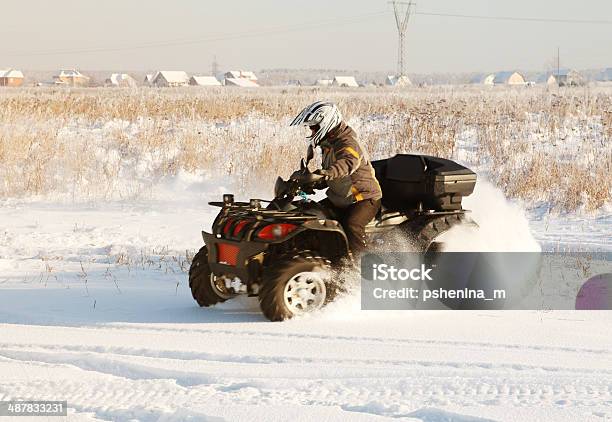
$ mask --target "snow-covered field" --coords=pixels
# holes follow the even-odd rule
[[[94,206],[40,202],[5,202],[1,210],[0,309],[0,398],[69,400],[70,420],[263,420],[379,420],[392,419],[424,421],[529,420],[571,421],[612,419],[612,342],[609,332],[611,312],[360,312],[358,296],[348,296],[316,316],[282,323],[268,323],[260,314],[256,300],[246,299],[211,309],[200,309],[194,303],[187,288],[185,252],[201,245],[199,229],[209,225],[215,212],[204,204],[225,190],[205,182],[178,180],[165,186],[174,188],[176,199],[105,203]],[[609,248],[610,219],[587,222],[600,232],[595,236],[566,220],[535,221],[535,236],[554,245],[598,240],[597,249]],[[532,244],[517,207],[497,203],[515,225],[513,246]],[[475,207],[475,214],[487,212]]]
[[[230,170],[219,179],[199,170],[163,175],[159,168],[184,152],[172,144],[161,153],[139,156],[137,147],[124,142],[147,123],[80,123],[68,120],[62,130],[67,145],[96,145],[98,168],[82,169],[80,184],[52,190],[47,194],[5,197],[0,200],[0,400],[17,399],[67,400],[70,408],[68,420],[211,421],[361,420],[460,421],[612,421],[612,312],[526,311],[361,311],[358,294],[348,295],[316,315],[279,323],[268,323],[259,312],[257,300],[244,298],[210,309],[197,308],[188,290],[186,275],[190,256],[202,244],[200,229],[208,229],[216,210],[205,204],[228,191],[247,190],[244,184],[250,168]],[[478,144],[467,129],[458,134],[453,156],[477,169],[481,180],[474,195],[464,202],[482,227],[477,244],[488,250],[612,250],[612,215],[609,204],[592,211],[583,206],[568,214],[547,208],[546,195],[535,201],[510,201],[487,179],[498,180],[489,163],[470,163]],[[190,122],[187,129],[174,125],[172,131],[209,130],[217,137],[272,138],[273,145],[283,145],[288,130],[266,126],[266,120],[254,116],[231,128],[208,122]],[[576,133],[559,140],[563,157],[574,147],[587,155],[596,147],[579,143]],[[382,133],[392,125],[382,120],[353,120],[362,131],[369,125]],[[603,157],[609,152],[609,139],[599,134],[586,136],[593,145],[601,141]],[[278,172],[285,173],[294,164],[286,159],[282,168],[266,169],[266,184]],[[240,148],[227,148],[228,161],[240,163]],[[125,191],[109,183],[116,174],[126,178]],[[269,196],[270,187],[261,184],[252,196]],[[225,145],[214,143],[211,155],[219,158]],[[97,172],[107,178],[95,185]],[[0,134],[12,133],[5,123]]]

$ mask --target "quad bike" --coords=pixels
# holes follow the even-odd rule
[[[212,233],[201,232],[205,244],[194,257],[189,272],[189,283],[193,297],[200,306],[211,306],[242,294],[258,296],[262,312],[269,320],[278,321],[318,309],[333,299],[341,287],[335,281],[332,269],[339,266],[350,254],[344,230],[330,209],[307,198],[321,183],[321,177],[307,169],[315,151],[310,146],[306,159],[302,159],[300,168],[286,181],[278,176],[275,187],[275,197],[270,201],[252,199],[248,202],[236,202],[231,194],[223,195],[223,202],[209,202],[221,208],[212,226]],[[382,209],[366,227],[366,233],[371,242],[391,233],[400,233],[409,237],[414,248],[418,251],[438,250],[441,244],[435,240],[453,226],[470,221],[461,205],[462,197],[472,194],[476,181],[476,173],[452,161],[428,156],[403,154],[372,163],[383,192]]]

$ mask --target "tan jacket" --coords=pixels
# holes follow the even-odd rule
[[[382,199],[382,192],[367,154],[357,140],[356,133],[343,121],[339,126],[328,133],[320,144],[322,151],[322,167],[328,177],[328,189],[326,193],[332,203],[339,208],[344,208],[356,202],[368,199]]]

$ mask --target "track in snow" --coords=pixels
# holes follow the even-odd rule
[[[600,420],[612,416],[612,357],[609,340],[600,341],[612,318],[609,313],[599,314],[516,312],[478,312],[358,313],[351,299],[345,299],[347,309],[341,314],[333,309],[316,316],[278,324],[267,323],[254,311],[252,301],[209,309],[196,309],[202,322],[168,323],[133,322],[45,325],[1,324],[3,338],[0,347],[0,397],[67,399],[74,410],[73,420],[93,417],[103,420],[182,420],[187,418],[220,417],[229,420],[270,420],[271,415],[280,415],[278,421],[289,417],[345,419],[349,416],[362,420],[402,419],[475,421],[477,417],[506,421],[520,417],[532,420]],[[189,296],[180,295],[187,316],[193,308]],[[137,307],[142,313],[162,311]]]
[[[612,340],[609,335],[612,312],[360,312],[358,297],[348,297],[316,315],[282,323],[267,323],[254,300],[240,300],[211,309],[200,309],[193,302],[177,257],[202,243],[198,231],[210,218],[202,200],[190,207],[183,203],[107,204],[94,209],[44,204],[10,205],[0,211],[0,399],[66,399],[71,409],[69,420],[133,420],[150,421],[199,420],[255,421],[288,420],[347,420],[478,421],[487,420],[602,421],[612,418]],[[109,257],[128,261],[121,265],[110,265]]]

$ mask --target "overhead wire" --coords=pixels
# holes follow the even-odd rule
[[[0,52],[4,56],[15,57],[64,55],[114,52],[198,44],[265,36],[313,29],[335,25],[344,25],[387,15],[389,11],[380,11],[344,18],[337,18],[288,26],[225,34],[200,38],[183,38],[171,40],[120,46],[63,49],[32,51],[28,52],[16,51]],[[436,17],[444,17],[470,19],[505,21],[550,23],[612,25],[612,20],[572,19],[508,16],[493,16],[447,13],[420,11],[412,12],[416,15]]]
[[[63,49],[23,52],[6,52],[1,55],[18,57],[23,56],[34,56],[57,55],[81,54],[124,51],[195,44],[232,40],[293,32],[324,27],[331,25],[343,25],[383,16],[387,14],[386,10],[339,19],[331,19],[295,25],[250,31],[218,35],[209,37],[197,38],[186,38],[155,42],[145,43],[127,46]]]
[[[528,22],[551,23],[583,24],[595,24],[608,25],[612,24],[612,20],[573,19],[552,18],[532,17],[508,16],[493,16],[479,15],[455,14],[432,12],[423,12],[417,11],[413,14],[426,16],[445,17],[487,20],[514,21]]]

